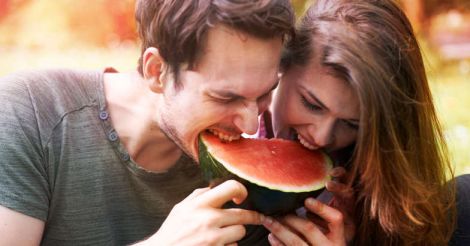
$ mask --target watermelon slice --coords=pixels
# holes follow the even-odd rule
[[[230,142],[225,142],[210,133],[206,132],[200,135],[199,142],[199,161],[204,177],[209,181],[223,181],[229,179],[235,179],[243,183],[248,188],[248,197],[242,207],[259,211],[268,215],[278,215],[290,212],[302,206],[304,199],[309,196],[316,196],[322,191],[326,182],[331,178],[328,174],[332,167],[332,162],[326,154],[320,151],[312,151],[305,148],[298,142],[280,139],[254,139],[244,138]]]

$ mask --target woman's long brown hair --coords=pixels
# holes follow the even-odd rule
[[[444,136],[435,110],[418,43],[408,20],[397,4],[390,0],[318,0],[306,13],[301,20],[297,36],[285,56],[284,62],[302,65],[308,62],[319,62],[349,83],[358,95],[361,110],[360,127],[353,158],[351,182],[357,192],[355,245],[446,245],[454,229],[455,201],[455,189],[453,183],[453,171],[449,161]]]

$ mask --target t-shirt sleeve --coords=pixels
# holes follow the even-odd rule
[[[0,78],[0,205],[22,213],[45,221],[47,217],[48,213],[50,191],[48,183],[47,173],[41,141],[37,118],[38,111],[31,100],[29,84],[25,82],[26,78],[18,76],[8,76],[10,77]]]
[[[470,174],[466,174],[460,176],[456,178],[457,188],[457,198],[456,202],[457,210],[457,224],[449,245],[455,246],[466,245],[470,245]]]

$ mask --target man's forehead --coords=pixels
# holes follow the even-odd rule
[[[274,54],[280,53],[283,41],[281,37],[275,37],[266,39],[262,39],[241,31],[222,24],[219,24],[211,28],[210,28],[197,57],[202,62],[208,58],[212,57],[213,58],[220,59],[223,53],[232,53],[232,56],[223,57],[226,59],[239,59],[240,56],[247,55],[255,55],[260,48],[269,46],[270,51]],[[218,61],[210,61],[214,63]]]
[[[258,83],[254,82],[250,83],[244,82],[231,82],[216,84],[207,88],[210,92],[226,97],[235,97],[252,98],[256,98],[265,94],[273,90],[278,86],[279,82],[279,77],[272,77],[274,78]]]

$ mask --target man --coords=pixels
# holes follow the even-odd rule
[[[68,70],[47,71],[13,75],[2,79],[0,83],[0,236],[0,245],[101,245],[106,244],[119,245],[139,242],[145,245],[234,244],[245,235],[244,224],[263,224],[264,217],[256,212],[238,209],[220,209],[228,201],[241,202],[246,196],[246,188],[234,181],[228,181],[213,189],[205,188],[206,184],[201,179],[198,168],[190,158],[197,159],[197,136],[203,131],[210,131],[225,140],[236,139],[241,133],[254,134],[257,129],[257,117],[269,104],[271,91],[276,87],[281,48],[285,37],[291,33],[293,14],[288,2],[284,0],[237,1],[221,0],[192,0],[170,1],[142,0],[137,2],[136,15],[143,44],[138,73],[80,72]]]

